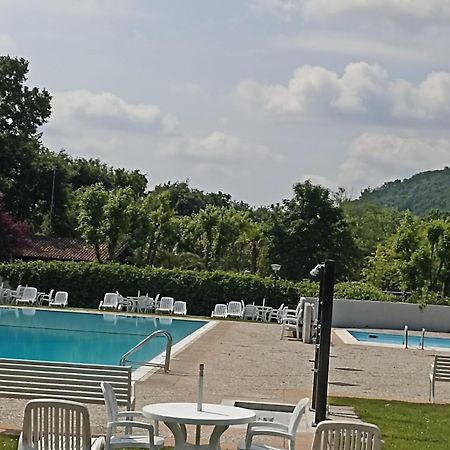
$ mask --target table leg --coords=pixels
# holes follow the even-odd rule
[[[184,450],[186,446],[186,429],[184,425],[180,425],[176,423],[170,422],[166,422],[165,420],[165,425],[171,430],[174,436],[175,442],[174,450]]]
[[[210,450],[218,450],[219,448],[220,439],[221,435],[230,427],[227,425],[216,425],[214,429],[209,440],[209,446]]]

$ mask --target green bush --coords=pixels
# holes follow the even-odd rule
[[[300,295],[307,296],[319,296],[319,282],[305,280],[297,283],[249,274],[240,274],[218,271],[211,272],[175,269],[145,268],[130,265],[90,263],[86,262],[32,261],[0,265],[0,276],[9,281],[12,286],[28,284],[36,287],[41,291],[47,292],[51,289],[69,291],[69,304],[74,307],[97,308],[105,293],[118,291],[124,296],[136,295],[138,291],[154,296],[158,293],[171,296],[178,300],[183,300],[187,302],[189,314],[204,316],[209,316],[216,303],[223,303],[232,300],[243,300],[247,303],[261,304],[264,297],[268,306],[277,307],[282,303],[295,306]],[[385,301],[395,300],[394,296],[387,294],[368,284],[359,282],[347,283],[336,283],[334,297],[339,298]]]

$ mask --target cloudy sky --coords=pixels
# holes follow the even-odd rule
[[[0,53],[26,57],[30,63],[29,84],[47,88],[53,96],[53,116],[42,129],[45,144],[54,152],[63,148],[73,156],[98,158],[110,165],[140,170],[147,175],[151,186],[161,182],[190,180],[190,186],[208,191],[222,191],[252,205],[267,205],[292,196],[292,184],[308,179],[333,189],[342,186],[355,198],[365,186],[377,187],[385,181],[408,177],[419,171],[443,168],[450,160],[450,0],[76,0],[0,0]]]

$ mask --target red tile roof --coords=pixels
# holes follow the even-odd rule
[[[17,259],[23,258],[30,259],[55,260],[92,261],[97,261],[94,247],[88,246],[81,240],[74,238],[48,237],[32,237],[27,240],[27,243],[15,251],[14,257]],[[108,253],[105,246],[100,246],[100,252],[101,258],[103,262],[108,260]]]

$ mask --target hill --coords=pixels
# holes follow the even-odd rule
[[[379,204],[387,207],[394,208],[401,211],[408,210],[417,215],[424,215],[428,212],[433,209],[450,212],[450,168],[446,167],[441,170],[428,171],[419,173],[408,179],[394,181],[385,183],[380,187],[363,191],[359,200]]]

